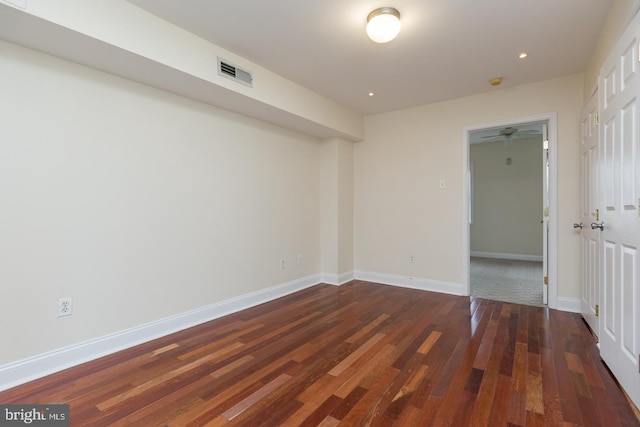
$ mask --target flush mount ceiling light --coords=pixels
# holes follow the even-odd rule
[[[368,15],[366,29],[367,34],[371,40],[377,43],[385,43],[394,39],[398,34],[401,27],[400,18],[400,14],[397,9],[390,7],[383,7],[374,10]]]

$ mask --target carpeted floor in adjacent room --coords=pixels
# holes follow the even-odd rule
[[[543,266],[542,262],[471,257],[470,264],[471,296],[494,300],[537,306],[543,306],[542,286],[543,274]]]

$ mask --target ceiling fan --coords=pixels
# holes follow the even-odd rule
[[[493,135],[484,136],[481,138],[486,139],[491,138],[492,141],[497,140],[504,139],[505,141],[504,146],[512,146],[512,139],[518,139],[527,138],[532,136],[541,135],[541,132],[537,130],[519,130],[515,127],[509,126],[499,130],[499,134]]]

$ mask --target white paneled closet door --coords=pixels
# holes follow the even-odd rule
[[[640,86],[638,81],[639,17],[635,17],[600,69],[599,93],[600,105],[599,172],[598,204],[600,208],[600,218],[591,225],[600,230],[600,315],[599,320],[601,356],[635,404],[640,408],[640,295],[638,271],[640,251],[640,151],[638,140],[638,93]]]
[[[580,230],[581,252],[581,314],[596,336],[600,335],[598,319],[599,311],[599,278],[600,242],[601,234],[600,229],[591,229],[591,223],[596,221],[596,216],[598,188],[598,96],[595,92],[585,107],[582,114],[581,127],[580,161],[581,165],[581,207],[580,222],[573,226]]]

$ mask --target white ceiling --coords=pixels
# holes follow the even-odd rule
[[[567,75],[583,71],[591,54],[604,20],[613,0],[393,0],[384,2],[367,0],[237,0],[128,0],[156,15],[326,97],[366,115],[396,110],[496,90]],[[401,12],[402,29],[396,40],[380,46],[367,38],[364,29],[368,13],[380,6],[393,6]],[[490,86],[487,81],[494,76],[504,76],[504,83],[497,88]],[[518,54],[524,51],[530,55],[524,60],[518,59]]]

